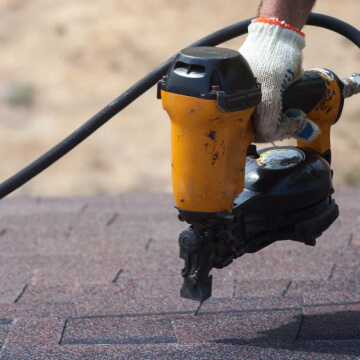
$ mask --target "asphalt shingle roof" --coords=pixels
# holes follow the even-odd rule
[[[7,359],[296,359],[360,359],[360,234],[360,190],[341,189],[336,192],[335,197],[340,207],[340,217],[319,240],[315,248],[292,242],[279,242],[255,254],[247,254],[225,269],[213,271],[213,297],[204,303],[195,317],[198,303],[180,298],[182,260],[178,256],[177,235],[187,226],[178,221],[171,194],[129,194],[116,197],[34,198],[12,198],[2,200],[0,210],[0,359]]]

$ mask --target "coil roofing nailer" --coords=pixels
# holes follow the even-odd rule
[[[335,221],[339,214],[338,206],[332,198],[333,189],[332,182],[330,135],[331,126],[337,122],[341,114],[345,98],[359,92],[360,76],[356,74],[341,81],[334,72],[326,69],[315,69],[308,71],[284,93],[284,109],[300,109],[319,126],[321,133],[318,138],[309,143],[297,142],[297,146],[276,146],[258,151],[252,143],[254,135],[250,118],[255,106],[261,102],[261,88],[244,58],[237,51],[215,47],[199,47],[183,49],[175,59],[167,74],[158,84],[158,95],[171,120],[172,168],[173,191],[180,220],[189,223],[191,227],[179,235],[180,257],[186,262],[182,272],[184,280],[180,296],[194,300],[203,301],[210,297],[212,285],[211,268],[224,268],[235,259],[247,253],[254,253],[279,240],[292,240],[314,246],[317,238]]]

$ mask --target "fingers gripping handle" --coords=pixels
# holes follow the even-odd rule
[[[330,130],[332,125],[337,122],[341,114],[344,101],[344,84],[332,71],[325,69],[314,69],[310,71],[306,71],[301,79],[293,84],[284,92],[283,99],[283,107],[285,111],[292,108],[301,110],[306,113],[308,118],[317,124],[320,129],[320,135],[314,140],[310,142],[298,141],[296,145],[310,148],[316,151],[320,154],[324,155],[328,153],[331,147],[330,140]]]

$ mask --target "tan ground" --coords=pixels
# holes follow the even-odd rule
[[[133,1],[110,0],[103,1],[95,0],[0,0],[0,134],[1,148],[0,179],[6,178],[35,158],[76,128],[102,107],[172,54],[201,37],[227,25],[255,15],[258,0],[175,0]],[[154,191],[171,191],[169,159],[169,121],[153,89],[134,103],[63,159],[16,193],[38,195],[113,194],[129,191],[147,190]],[[333,130],[333,148],[335,184],[360,185],[360,112],[359,97],[347,100],[343,117]],[[304,68],[317,66],[328,67],[345,77],[359,70],[359,51],[345,39],[326,30],[308,27]],[[319,0],[315,11],[335,16],[359,27],[360,0]],[[236,48],[242,43],[243,37],[225,45]],[[15,105],[12,101],[29,102],[24,105]]]

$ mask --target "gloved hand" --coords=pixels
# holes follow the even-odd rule
[[[302,50],[305,45],[304,35],[298,30],[274,18],[258,18],[253,21],[248,30],[248,36],[243,45],[239,50],[248,62],[254,74],[262,86],[262,102],[255,109],[253,116],[253,122],[255,130],[255,142],[270,142],[290,137],[294,137],[303,141],[312,141],[317,137],[320,131],[317,125],[306,117],[302,111],[293,108],[282,114],[282,95],[284,90],[293,82],[299,79],[303,75],[302,64]]]

